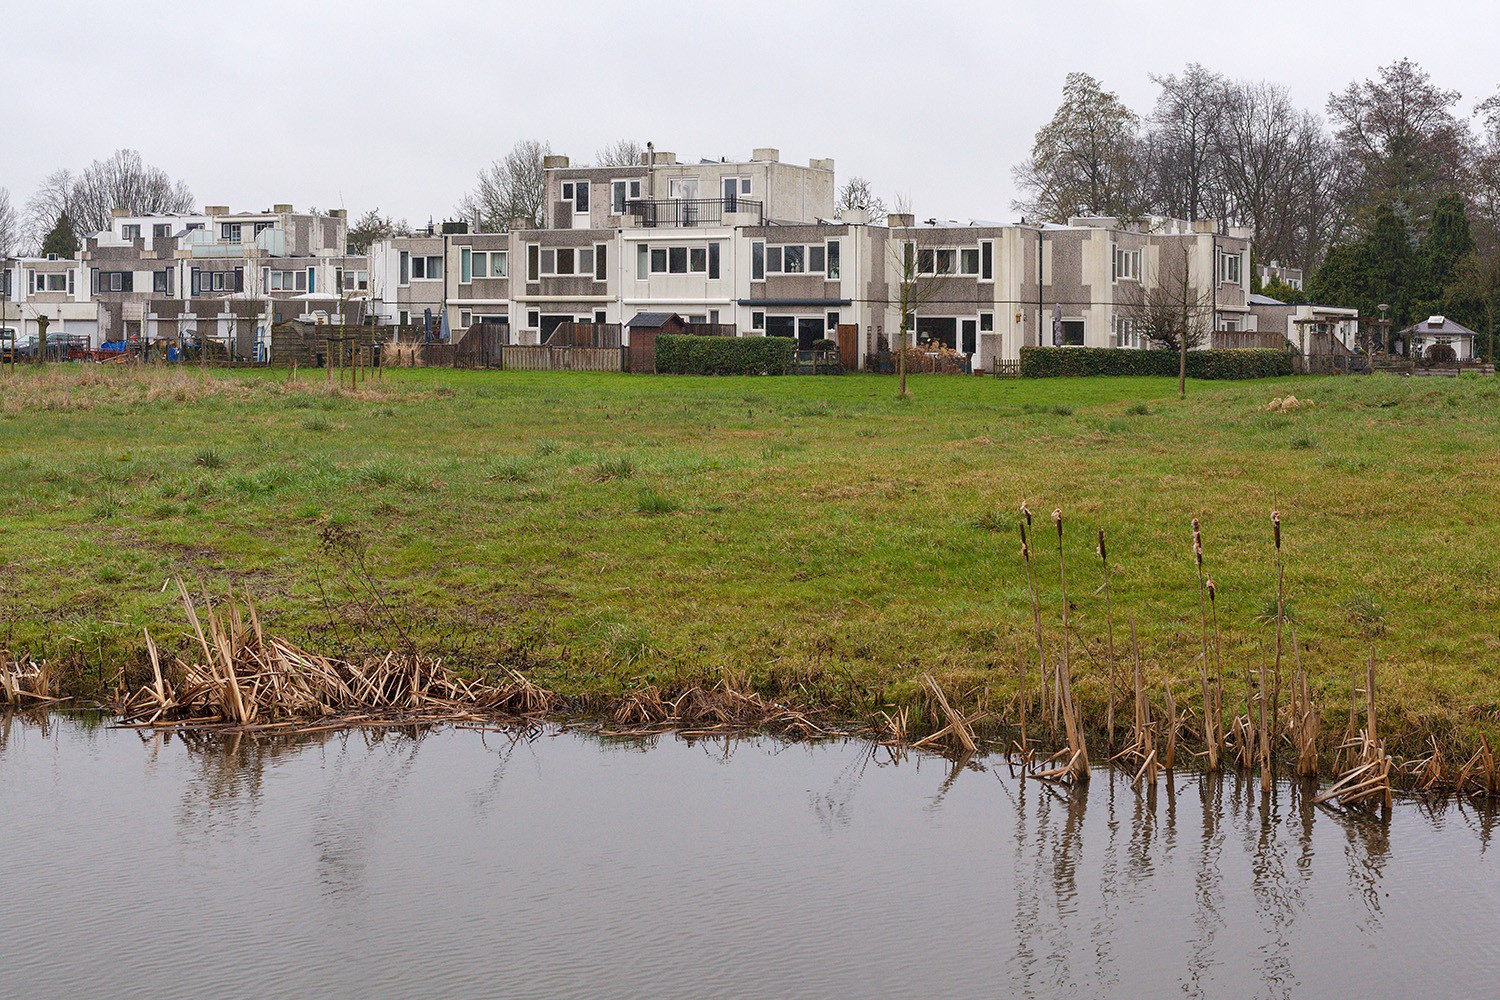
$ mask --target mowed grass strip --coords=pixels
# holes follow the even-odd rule
[[[0,644],[70,665],[75,687],[109,685],[120,665],[140,666],[142,626],[182,646],[181,610],[163,581],[180,574],[196,589],[248,592],[275,630],[330,652],[392,644],[402,634],[469,670],[510,663],[563,694],[609,696],[646,682],[669,686],[740,673],[762,689],[853,714],[920,699],[920,675],[997,700],[1015,689],[1015,658],[1034,644],[1015,523],[1022,500],[1035,512],[1047,627],[1055,640],[1061,617],[1050,511],[1065,510],[1077,685],[1087,707],[1104,703],[1103,610],[1093,535],[1108,532],[1118,648],[1133,616],[1153,685],[1179,680],[1178,699],[1189,704],[1200,642],[1190,519],[1202,521],[1207,569],[1216,582],[1231,702],[1248,661],[1272,642],[1275,586],[1268,515],[1278,509],[1284,522],[1289,616],[1329,727],[1343,726],[1351,677],[1375,644],[1391,739],[1500,737],[1500,380],[1381,377],[1191,384],[1185,402],[1164,379],[1018,380],[916,376],[911,400],[896,400],[893,380],[874,376],[697,379],[597,374],[394,370],[354,391],[331,391],[317,373],[139,370],[57,365],[0,376]],[[329,526],[356,531],[366,547],[362,562],[323,544]],[[1308,405],[1282,413],[1266,405],[1291,393]]]

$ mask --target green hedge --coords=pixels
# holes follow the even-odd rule
[[[1023,347],[1020,352],[1020,370],[1023,377],[1103,376],[1126,375],[1178,376],[1179,356],[1176,351],[1070,347]],[[1293,375],[1293,355],[1286,351],[1271,349],[1213,349],[1188,351],[1186,370],[1188,377],[1199,379],[1249,379]]]
[[[684,335],[659,335],[656,340],[656,371],[662,374],[729,375],[785,374],[789,371],[795,353],[795,342],[789,338],[765,336],[735,337],[715,337]]]

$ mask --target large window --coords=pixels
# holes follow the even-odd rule
[[[703,274],[710,278],[720,278],[721,249],[718,243],[694,245],[677,245],[666,247],[637,244],[637,278],[643,280],[653,274]],[[597,280],[604,280],[604,275],[600,273]]]
[[[994,277],[994,242],[989,240],[981,242],[981,268],[980,279],[984,281],[991,281]]]
[[[240,223],[221,223],[221,237],[223,241],[230,243],[237,244],[241,242],[241,237],[242,227]]]
[[[460,283],[469,284],[474,278],[503,277],[508,276],[508,251],[481,251],[466,247],[460,250]]]
[[[561,184],[562,201],[571,203],[575,213],[583,214],[589,212],[590,202],[590,181],[568,181]]]
[[[153,225],[153,238],[169,238],[171,235],[171,225],[159,223]]]
[[[839,277],[840,259],[837,240],[826,243],[809,244],[767,245],[756,243],[752,245],[752,280],[762,280],[765,274],[823,274],[831,279]]]
[[[628,201],[640,199],[642,188],[640,179],[617,179],[611,182],[611,212],[616,215],[623,215],[627,212]]]
[[[1137,348],[1141,346],[1139,331],[1135,321],[1128,317],[1116,315],[1112,318],[1115,346],[1122,348]]]
[[[1082,319],[1069,320],[1065,319],[1061,322],[1062,332],[1062,346],[1083,346],[1085,342],[1085,325]]]
[[[411,280],[437,280],[443,277],[443,258],[439,255],[411,256]]]
[[[308,271],[300,269],[292,270],[276,270],[268,269],[263,272],[263,280],[266,292],[303,292],[308,291],[307,284]]]
[[[122,226],[122,240],[131,241],[141,238],[141,228],[139,224],[126,224]]]
[[[904,257],[907,267],[912,267],[913,254],[915,258],[915,273],[924,276],[945,276],[957,273],[959,256],[957,248],[941,248],[917,247],[912,243],[907,243]]]
[[[1220,260],[1220,281],[1224,283],[1240,284],[1242,279],[1242,254],[1221,253]]]
[[[1113,256],[1112,281],[1131,280],[1139,281],[1141,276],[1141,250],[1128,250],[1112,244]]]

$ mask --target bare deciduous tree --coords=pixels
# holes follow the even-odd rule
[[[543,164],[545,157],[552,153],[549,143],[535,140],[520,140],[503,159],[495,161],[479,172],[474,189],[464,196],[457,209],[462,217],[475,221],[481,230],[496,231],[508,230],[513,219],[523,219],[538,227],[544,223],[545,179]]]
[[[1331,95],[1326,108],[1335,127],[1335,137],[1356,166],[1362,205],[1371,210],[1379,204],[1388,204],[1422,233],[1437,195],[1463,189],[1471,150],[1471,133],[1452,111],[1461,94],[1435,86],[1426,72],[1408,58],[1379,69],[1379,79],[1350,84],[1344,91]]]
[[[1192,220],[1210,215],[1209,203],[1216,195],[1221,173],[1219,136],[1228,87],[1223,77],[1195,63],[1189,65],[1181,76],[1152,77],[1161,89],[1149,125],[1145,148],[1149,161],[1149,196],[1154,208],[1166,215]]]
[[[605,146],[596,152],[596,166],[638,166],[642,164],[645,151],[644,146],[635,140],[627,139],[620,139]]]
[[[838,217],[842,217],[844,212],[851,209],[863,210],[868,213],[870,223],[878,225],[884,221],[887,215],[887,208],[882,198],[875,194],[869,181],[861,176],[852,176],[840,189],[835,206]]]
[[[1225,222],[1253,228],[1260,257],[1309,264],[1315,261],[1342,219],[1342,192],[1334,149],[1316,116],[1297,108],[1284,87],[1266,83],[1247,83],[1227,86],[1216,135]]]
[[[12,204],[9,192],[6,188],[0,187],[0,258],[15,253],[19,245],[21,237],[18,214]]]
[[[39,187],[27,200],[24,211],[22,245],[27,252],[35,253],[39,251],[46,235],[63,215],[68,214],[71,207],[75,177],[69,169],[61,168],[48,175]]]
[[[1214,309],[1211,276],[1200,284],[1193,280],[1191,255],[1187,247],[1161,246],[1156,263],[1146,268],[1142,281],[1122,293],[1121,310],[1124,317],[1131,321],[1139,335],[1158,348],[1176,350],[1179,354],[1179,399],[1185,396],[1186,351],[1206,344],[1213,323]]]
[[[84,237],[110,228],[113,210],[122,208],[134,216],[191,211],[194,207],[193,195],[184,182],[175,181],[162,169],[145,164],[136,150],[120,149],[107,158],[93,162],[74,181],[66,209],[77,233]]]

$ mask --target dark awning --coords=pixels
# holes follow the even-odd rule
[[[808,299],[739,299],[737,303],[741,306],[762,307],[841,307],[851,305],[851,299],[806,298]]]

